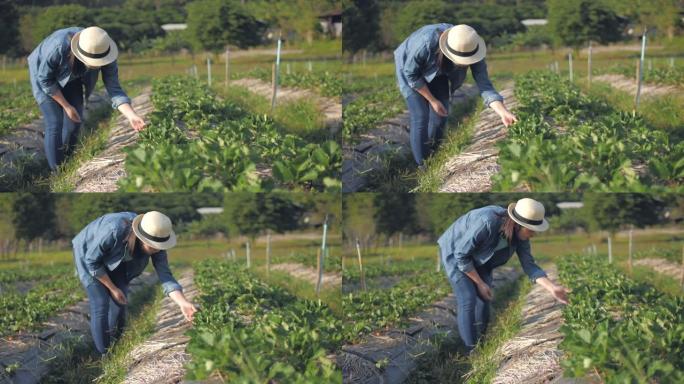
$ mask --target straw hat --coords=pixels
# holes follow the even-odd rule
[[[486,57],[486,46],[484,41],[471,26],[460,24],[450,28],[440,35],[439,43],[440,49],[444,55],[457,65],[470,65],[480,61]]]
[[[145,214],[141,214],[135,217],[132,224],[135,235],[146,244],[160,250],[166,250],[176,246],[176,236],[172,229],[172,222],[167,216],[157,211],[151,211]]]
[[[78,59],[87,65],[93,67],[102,67],[116,60],[118,56],[118,49],[116,44],[102,28],[92,26],[75,33],[71,40],[71,51]]]
[[[545,218],[545,209],[542,203],[529,198],[524,198],[517,201],[517,203],[511,203],[508,207],[508,213],[511,219],[522,226],[537,232],[541,232],[545,231],[549,228],[549,224]]]

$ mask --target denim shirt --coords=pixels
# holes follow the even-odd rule
[[[28,57],[28,62],[33,96],[39,104],[48,101],[60,88],[64,88],[69,81],[75,79],[69,64],[71,53],[71,37],[84,28],[78,27],[72,27],[55,31],[38,45]],[[85,99],[89,97],[95,87],[99,73],[101,72],[103,81],[108,94],[111,99],[113,109],[117,108],[123,104],[132,102],[121,87],[118,77],[118,66],[116,61],[111,63],[96,70],[88,70],[82,75],[82,80],[86,87]]]
[[[79,278],[85,288],[94,282],[95,278],[106,274],[107,270],[113,271],[123,260],[128,237],[132,229],[131,224],[136,215],[133,211],[107,214],[96,219],[85,227],[72,241],[75,262]],[[169,268],[166,251],[162,250],[150,256],[136,248],[132,256],[132,260],[127,261],[126,267],[128,282],[142,273],[151,259],[160,281],[165,295],[177,290],[182,291],[182,287],[174,278]]]
[[[492,258],[500,238],[500,229],[503,219],[508,212],[505,208],[498,206],[488,206],[472,210],[459,218],[446,230],[438,240],[441,260],[448,276],[451,281],[457,281],[461,275],[457,271],[466,273],[472,270],[477,266],[483,265]],[[541,277],[547,277],[546,273],[536,264],[531,253],[529,240],[516,240],[511,245],[511,253],[515,250],[523,269],[532,282]]]
[[[413,33],[405,40],[399,46],[394,52],[397,81],[402,95],[406,98],[416,90],[421,88],[434,79],[440,71],[437,59],[439,50],[439,37],[441,33],[453,25],[443,23],[424,26]],[[491,102],[504,100],[502,96],[496,91],[488,76],[486,61],[484,59],[469,66],[473,77],[479,89],[485,105],[489,106]],[[452,93],[462,85],[465,79],[468,68],[455,66],[446,74],[450,81]],[[442,60],[449,60],[445,56]]]

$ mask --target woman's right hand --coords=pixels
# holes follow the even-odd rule
[[[70,105],[69,106],[64,108],[64,110],[67,115],[69,119],[76,123],[81,123],[81,121],[80,117],[76,108]]]
[[[439,116],[446,117],[448,114],[448,112],[444,106],[439,100],[436,99],[432,101],[431,100],[430,104],[432,108]]]
[[[122,305],[127,305],[127,299],[125,295],[122,290],[118,288],[115,288],[110,291],[111,293],[112,298],[118,303]]]
[[[486,283],[482,282],[482,283],[477,285],[478,294],[483,300],[487,301],[491,301],[493,298],[493,293],[491,289]]]

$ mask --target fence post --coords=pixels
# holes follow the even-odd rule
[[[628,267],[630,275],[632,273],[633,259],[633,229],[629,229],[629,235],[628,262]]]
[[[363,269],[362,255],[361,254],[360,243],[358,237],[356,239],[356,246],[358,259],[360,275],[362,289],[365,291],[367,290],[366,286],[365,275]]]
[[[267,241],[266,252],[267,272],[267,276],[270,276],[271,258],[271,233],[270,228],[267,232]]]
[[[568,56],[569,64],[569,79],[572,84],[573,81],[573,65],[572,56],[572,52],[570,52]]]
[[[612,240],[611,235],[609,232],[607,240],[608,242],[608,256],[609,264],[612,264]]]
[[[312,72],[313,68],[312,63],[312,61],[308,61],[307,65],[308,67],[308,71],[311,72]]]
[[[211,57],[207,57],[207,78],[208,86],[211,87]]]
[[[320,291],[320,288],[322,284],[323,273],[324,267],[324,260],[326,248],[327,229],[328,223],[328,216],[327,213],[324,220],[323,229],[322,242],[318,259],[319,260],[318,265],[318,277],[316,287],[316,294],[318,295]]]
[[[230,48],[226,47],[225,58],[225,80],[224,87],[228,88],[230,74],[229,71],[229,49]]]
[[[273,68],[272,78],[273,80],[273,91],[271,105],[271,111],[273,112],[275,108],[276,104],[277,91],[278,87],[279,75],[280,62],[281,46],[282,43],[280,37],[279,38],[277,43],[276,58],[276,62]]]
[[[438,246],[437,259],[437,264],[436,271],[439,272],[441,271],[441,251],[439,247]]]
[[[647,34],[647,30],[645,29],[642,36],[642,44],[641,55],[637,65],[637,87],[635,99],[635,106],[633,114],[635,114],[638,109],[643,76],[643,63],[645,58],[645,54]]]
[[[247,267],[248,269],[251,268],[251,257],[250,242],[251,241],[247,240],[246,245],[246,255]]]
[[[591,87],[592,77],[592,43],[590,40],[589,44],[588,53],[588,79],[587,77],[588,84],[587,84],[589,88]]]
[[[670,57],[669,60],[669,62],[670,68],[674,68],[674,57]]]

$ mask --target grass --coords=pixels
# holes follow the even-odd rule
[[[293,100],[277,104],[275,110],[271,114],[271,100],[254,93],[243,87],[231,85],[226,89],[223,85],[214,87],[218,95],[227,100],[235,103],[244,108],[253,114],[262,115],[271,115],[275,122],[280,127],[282,131],[298,135],[309,141],[322,141],[326,139],[330,136],[325,126],[325,122],[318,105],[313,100],[305,99]]]
[[[472,354],[468,357],[459,336],[453,335],[442,343],[439,344],[439,348],[432,353],[421,356],[417,368],[407,382],[411,384],[443,382],[454,383],[464,382],[463,376],[469,374],[468,383],[489,383],[498,366],[496,358],[496,349],[520,330],[521,312],[527,294],[531,288],[531,284],[527,278],[523,276],[514,282],[495,290],[495,298],[492,304],[492,319],[485,337],[480,341]]]
[[[445,137],[436,153],[425,162],[426,170],[417,172],[417,185],[414,191],[421,192],[437,192],[443,181],[443,168],[447,161],[453,157],[457,156],[469,143],[472,136],[473,130],[480,112],[484,110],[484,104],[475,98],[472,98],[463,104],[457,106],[450,115],[447,124]]]
[[[341,301],[341,287],[322,287],[319,297],[315,291],[315,285],[308,281],[296,278],[286,272],[273,270],[268,274],[265,267],[261,267],[254,270],[255,275],[268,284],[280,287],[286,290],[290,293],[298,297],[310,300],[320,300],[330,307],[330,308],[337,317],[342,318],[343,316]]]
[[[126,356],[134,347],[143,341],[152,333],[156,321],[156,313],[163,297],[160,287],[153,289],[144,289],[131,296],[129,303],[129,321],[121,338],[115,342],[106,356],[102,358],[92,345],[92,341],[85,343],[81,340],[72,340],[67,346],[64,351],[51,365],[50,376],[42,379],[44,383],[52,384],[57,383],[119,383],[123,381],[127,368]]]

